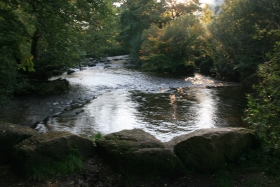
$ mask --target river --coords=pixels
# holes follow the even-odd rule
[[[5,109],[0,110],[1,117],[10,122],[28,126],[36,124],[38,131],[42,132],[51,131],[67,131],[84,136],[88,136],[98,133],[106,134],[126,129],[140,128],[153,135],[163,142],[168,141],[174,137],[179,135],[188,133],[198,129],[206,128],[229,127],[243,127],[241,117],[246,104],[245,94],[241,86],[235,83],[225,82],[221,81],[196,73],[192,76],[180,77],[175,77],[168,74],[158,74],[139,71],[131,67],[129,56],[119,56],[115,57],[108,57],[104,61],[100,62],[94,67],[88,67],[69,75],[64,74],[51,79],[64,78],[70,82],[70,90],[68,93],[52,96],[25,96],[13,98],[10,105]]]

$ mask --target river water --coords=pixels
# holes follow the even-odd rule
[[[188,133],[198,129],[206,128],[227,127],[242,127],[243,125],[241,118],[243,111],[246,106],[246,101],[245,94],[240,85],[233,83],[219,81],[209,77],[196,73],[192,76],[180,77],[173,77],[168,74],[145,73],[131,68],[129,56],[119,56],[115,57],[107,57],[104,62],[100,62],[94,67],[88,67],[81,71],[78,70],[74,73],[70,75],[64,74],[62,76],[54,77],[51,79],[66,78],[70,83],[70,92],[54,96],[20,97],[13,98],[11,104],[8,108],[0,110],[1,117],[10,122],[30,126],[36,123],[38,130],[42,132],[49,131],[68,131],[77,134],[87,136],[95,134],[99,132],[106,134],[119,131],[125,129],[139,128],[155,136],[159,139],[164,142],[168,141],[174,137],[179,135]]]

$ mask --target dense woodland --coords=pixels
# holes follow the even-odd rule
[[[198,0],[186,0],[180,3],[175,0],[123,0],[119,1],[103,0],[1,0],[0,5],[0,102],[3,107],[14,92],[25,84],[33,84],[29,81],[39,81],[46,80],[52,75],[53,71],[64,70],[70,67],[77,66],[86,59],[125,54],[130,54],[134,62],[141,67],[143,71],[153,71],[183,74],[191,73],[198,67],[203,74],[210,75],[220,79],[241,82],[254,88],[254,93],[248,96],[248,108],[245,113],[244,120],[254,128],[265,144],[265,148],[279,154],[280,134],[279,118],[280,110],[279,90],[280,74],[280,0],[225,0],[221,6],[212,7],[208,5],[201,5]],[[115,6],[116,2],[123,3],[119,6]]]

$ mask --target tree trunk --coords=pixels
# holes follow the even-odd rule
[[[32,37],[31,51],[31,55],[33,55],[34,59],[37,59],[38,55],[38,44],[40,36],[39,33],[38,29],[37,28]]]

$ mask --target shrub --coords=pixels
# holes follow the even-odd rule
[[[259,84],[254,86],[255,92],[254,94],[248,95],[248,108],[246,111],[246,116],[245,120],[254,128],[263,145],[266,150],[270,151],[275,154],[280,155],[280,148],[279,150],[280,142],[280,99],[279,101],[280,93],[280,52],[279,54],[280,46],[280,42],[277,42],[273,53],[268,54],[267,57],[271,60],[259,66],[258,76],[262,79]]]

